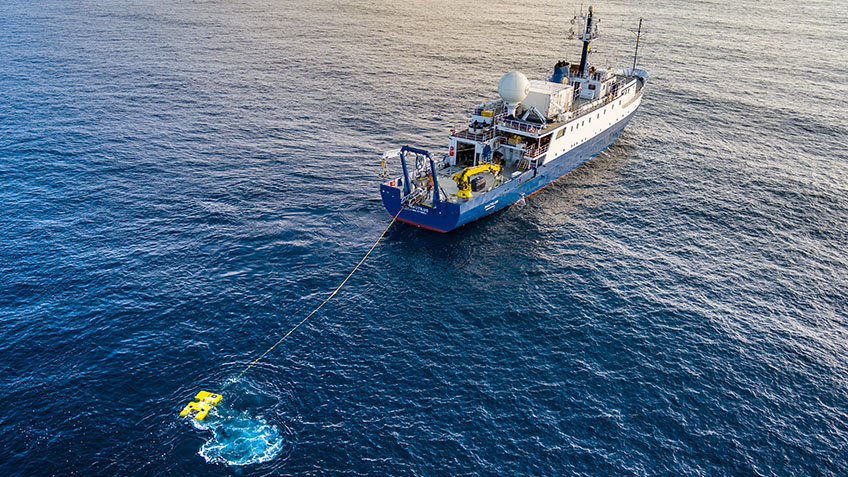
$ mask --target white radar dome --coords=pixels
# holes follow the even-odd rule
[[[505,74],[500,80],[498,86],[498,92],[506,104],[510,115],[514,114],[516,106],[528,95],[530,87],[529,81],[525,75],[517,71]]]

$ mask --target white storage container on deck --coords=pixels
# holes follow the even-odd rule
[[[530,80],[530,88],[526,98],[520,102],[521,106],[527,109],[534,107],[541,113],[550,119],[555,118],[557,114],[567,111],[571,106],[573,95],[573,86],[541,80]]]

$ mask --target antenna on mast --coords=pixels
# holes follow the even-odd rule
[[[636,68],[638,52],[640,42],[642,34],[641,32],[642,22],[643,19],[640,16],[638,30],[632,33],[636,33],[636,42],[632,69],[635,70]]]
[[[593,22],[593,7],[589,6],[588,11],[588,15],[575,18],[577,20],[578,28],[578,39],[583,42],[580,65],[578,71],[578,76],[583,77],[586,70],[588,55],[590,52],[590,42],[598,37],[598,30],[597,23]]]

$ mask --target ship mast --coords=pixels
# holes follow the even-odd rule
[[[585,29],[581,29],[578,38],[583,41],[583,45],[581,59],[579,67],[578,76],[583,77],[586,70],[587,61],[590,50],[590,42],[598,37],[598,30],[593,20],[593,8],[591,5],[588,10],[588,15],[584,17],[581,17],[581,28],[584,20],[585,22]]]
[[[634,33],[636,33],[636,43],[633,62],[633,66],[632,69],[635,70],[636,68],[638,52],[639,45],[641,37],[642,18],[640,18],[639,23],[638,30]]]

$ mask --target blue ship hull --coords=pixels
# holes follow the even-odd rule
[[[401,189],[387,184],[381,184],[381,196],[387,211],[393,216],[397,215],[397,220],[430,230],[446,233],[507,207],[524,197],[531,195],[564,176],[603,151],[616,141],[636,111],[632,113],[591,139],[537,168],[527,170],[520,176],[487,193],[470,199],[462,203],[439,201],[432,207],[421,205],[401,208]]]

